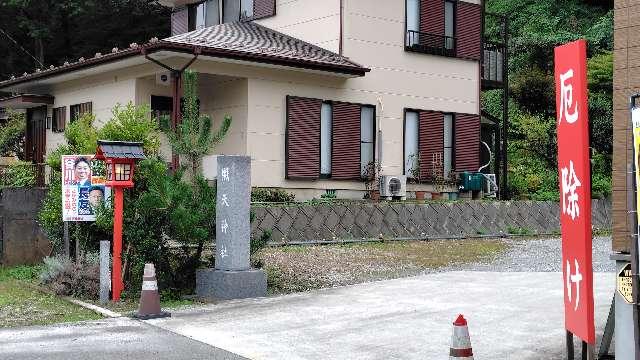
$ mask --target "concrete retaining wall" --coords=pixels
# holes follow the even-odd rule
[[[11,266],[25,264],[31,264],[40,262],[44,256],[49,255],[51,249],[51,245],[37,223],[37,216],[46,193],[46,189],[40,188],[5,188],[0,193],[0,263],[4,266]]]
[[[272,242],[297,242],[342,240],[383,237],[388,238],[443,238],[506,234],[510,233],[535,235],[540,234],[556,234],[560,232],[559,217],[559,204],[555,202],[517,201],[459,201],[455,202],[430,202],[426,204],[390,202],[361,202],[312,205],[302,204],[270,206],[253,205],[255,216],[252,226],[252,237],[258,237],[266,230],[272,230]],[[611,200],[592,200],[592,224],[595,229],[611,229]]]

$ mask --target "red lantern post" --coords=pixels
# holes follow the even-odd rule
[[[114,217],[113,240],[112,288],[112,301],[119,301],[121,293],[124,288],[122,277],[122,262],[121,258],[122,250],[123,207],[123,189],[133,187],[133,176],[136,159],[144,159],[145,157],[143,152],[142,143],[133,142],[109,141],[99,140],[95,159],[104,160],[106,164],[107,178],[106,185],[112,187],[114,195]]]

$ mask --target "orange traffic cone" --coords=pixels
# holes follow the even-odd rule
[[[138,311],[133,317],[143,320],[166,317],[172,316],[170,313],[161,311],[160,300],[154,264],[145,264],[140,302]]]
[[[450,360],[458,359],[462,359],[473,360],[473,353],[469,334],[466,320],[461,313],[453,324],[453,331],[450,350]]]

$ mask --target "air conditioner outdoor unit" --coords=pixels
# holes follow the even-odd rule
[[[406,198],[406,176],[404,175],[390,176],[386,175],[381,177],[380,182],[380,196],[387,199],[398,198],[405,200]]]

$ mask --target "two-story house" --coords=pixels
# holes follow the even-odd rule
[[[219,0],[197,1],[163,0],[162,4],[173,7],[171,22],[172,36],[107,52],[0,82],[0,91],[19,94],[0,101],[0,107],[27,108],[30,158],[38,163],[62,141],[65,124],[87,111],[93,112],[101,123],[109,119],[111,108],[118,103],[150,104],[153,112],[171,115],[174,122],[179,122],[180,72],[186,68],[199,72],[200,111],[211,115],[217,127],[225,114],[233,116],[232,129],[215,153],[249,155],[252,160],[252,186],[284,188],[296,194],[298,199],[317,197],[329,190],[335,190],[339,198],[362,198],[365,188],[362,176],[376,163],[383,175],[402,175],[423,180],[421,184],[408,185],[410,191],[431,191],[435,176],[447,177],[460,171],[479,171],[483,149],[481,145],[481,111],[483,7],[480,0]],[[206,159],[204,173],[211,174],[214,161]],[[166,143],[162,150],[167,160],[173,157]]]

